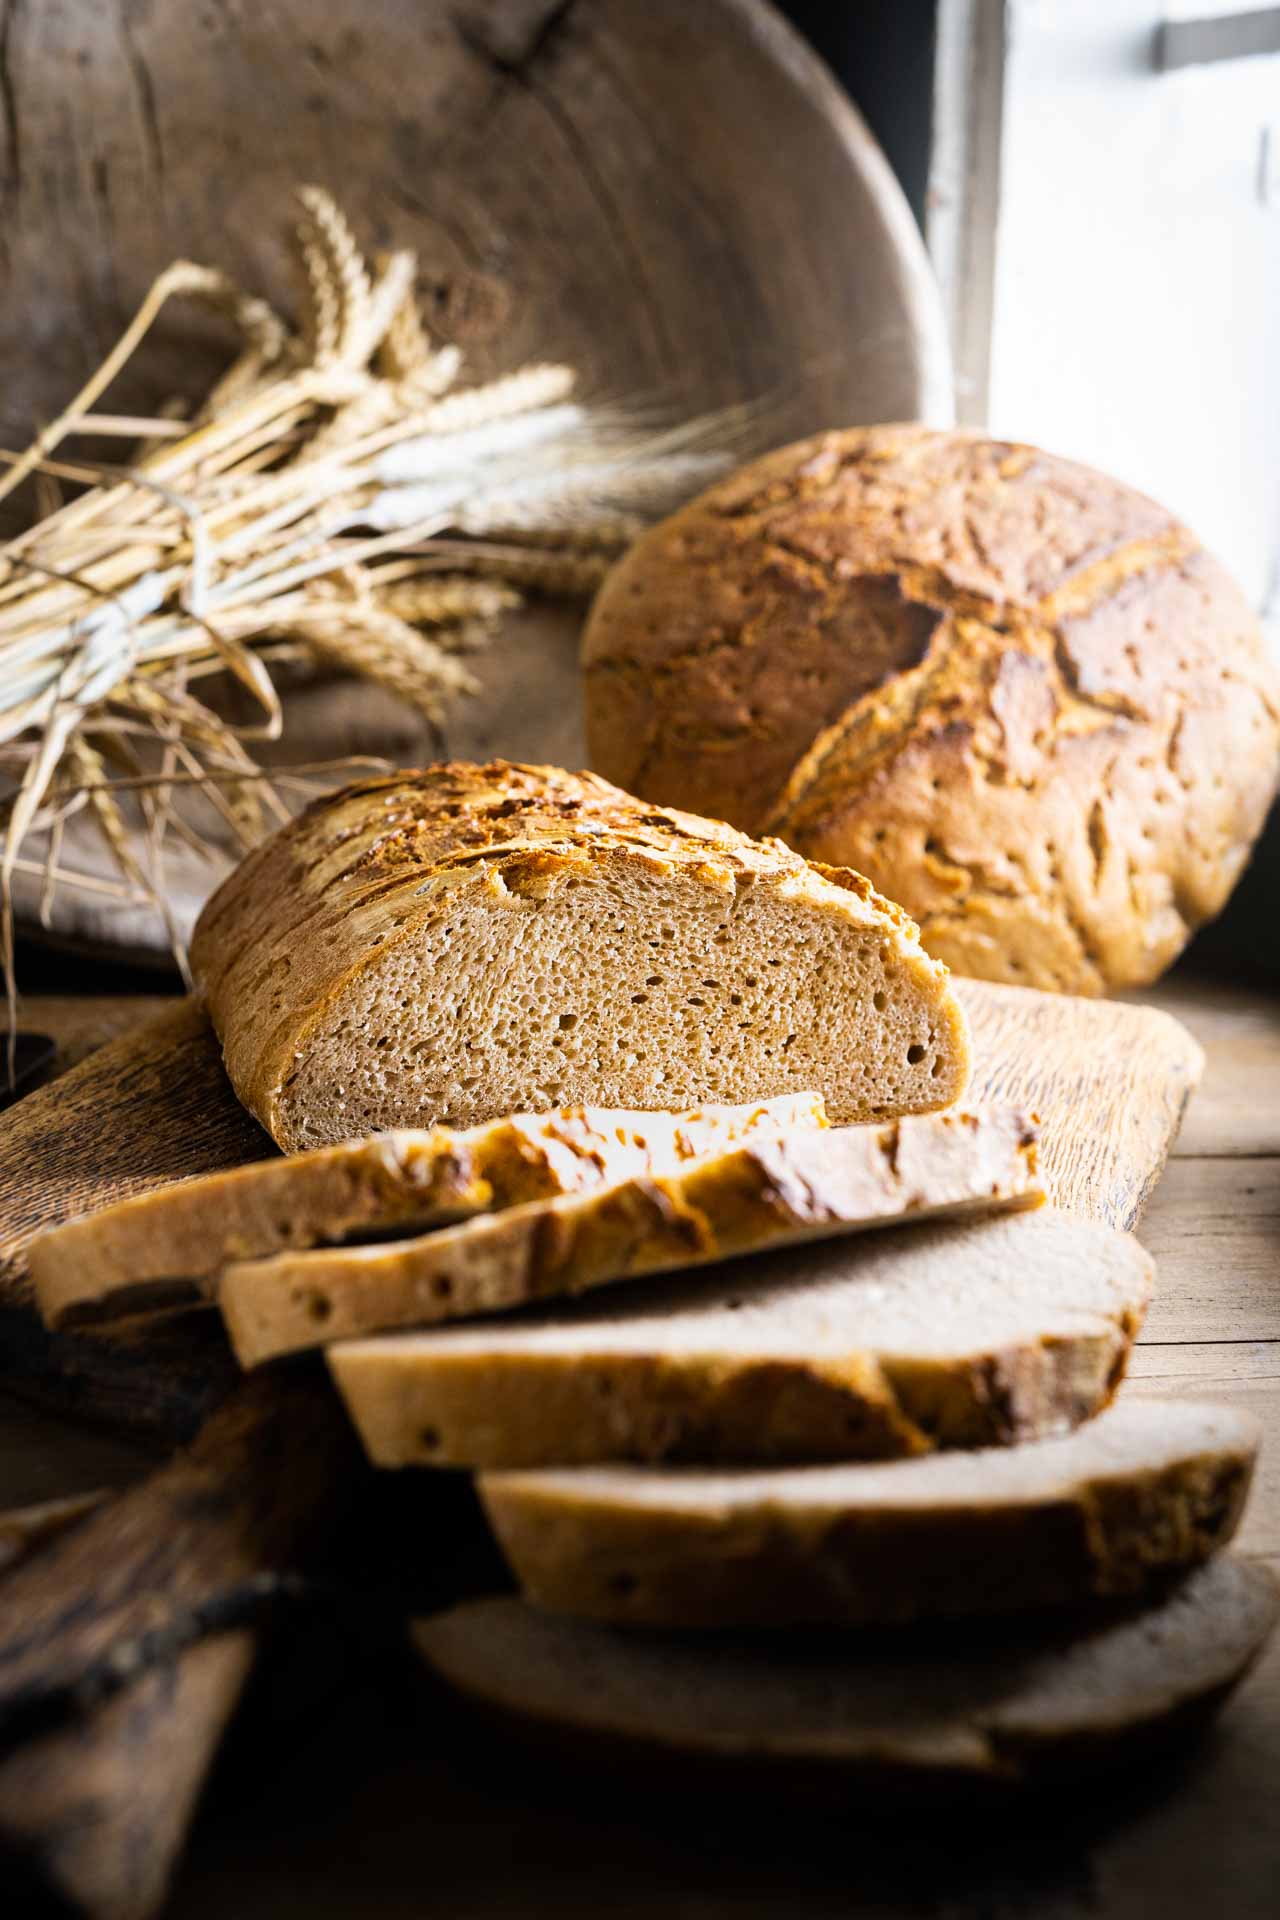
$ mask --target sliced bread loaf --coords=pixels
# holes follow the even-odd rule
[[[682,1758],[731,1768],[733,1778],[802,1779],[863,1791],[1023,1785],[1097,1767],[1198,1725],[1246,1673],[1280,1618],[1280,1588],[1263,1565],[1223,1557],[1197,1570],[1154,1606],[1075,1623],[950,1627],[940,1636],[750,1638],[629,1632],[547,1615],[510,1596],[473,1601],[417,1624],[415,1644],[438,1675],[469,1698],[543,1736],[580,1738],[594,1762],[613,1754],[650,1760],[657,1785]]]
[[[759,1133],[826,1125],[820,1096],[804,1093],[753,1104],[703,1108],[681,1114],[586,1108],[515,1116],[467,1130],[398,1131],[194,1179],[138,1195],[37,1237],[28,1254],[38,1305],[50,1327],[98,1314],[214,1294],[213,1278],[229,1263],[398,1229],[404,1232],[570,1192],[590,1191],[617,1179],[671,1170],[712,1150]]]
[[[807,1129],[758,1137],[659,1177],[635,1177],[589,1193],[530,1203],[412,1239],[379,1245],[287,1254],[228,1267],[217,1294],[238,1356],[244,1365],[348,1335],[419,1325],[503,1309],[637,1275],[714,1262],[738,1253],[850,1231],[902,1217],[1040,1204],[1033,1123],[1015,1109],[922,1116],[877,1127]]]
[[[591,775],[504,764],[449,764],[366,783],[318,802],[252,853],[208,903],[193,934],[192,961],[238,1095],[284,1149],[308,1148],[379,1129],[444,1121],[462,1127],[513,1112],[585,1102],[649,1109],[752,1100],[817,1088],[836,1122],[864,1121],[945,1107],[962,1092],[970,1060],[964,1020],[942,968],[921,949],[911,922],[852,872],[814,868],[779,842],[756,842],[718,823],[643,804]]]
[[[921,1618],[1082,1606],[1099,1597],[1141,1595],[1158,1578],[1206,1559],[1230,1539],[1239,1521],[1259,1441],[1257,1423],[1242,1412],[1177,1401],[1124,1402],[1068,1435],[1020,1446],[938,1454],[925,1459],[767,1470],[607,1466],[484,1475],[479,1486],[493,1528],[527,1598],[555,1611],[628,1624],[691,1627],[895,1624]]]
[[[1046,1210],[964,1224],[925,1227],[788,1250],[735,1266],[563,1305],[557,1313],[331,1346],[328,1362],[372,1460],[383,1467],[433,1463],[487,1467],[626,1460],[773,1461],[895,1457],[943,1448],[999,1445],[1068,1429],[1109,1402],[1151,1295],[1151,1263],[1135,1241],[1106,1227]]]

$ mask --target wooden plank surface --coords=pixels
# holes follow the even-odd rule
[[[1156,1260],[1162,1280],[1148,1318],[1146,1336],[1153,1341],[1241,1341],[1280,1338],[1280,1158],[1176,1158],[1170,1163],[1140,1234]]]
[[[1176,975],[1148,999],[1179,1019],[1206,1048],[1206,1069],[1174,1149],[1181,1156],[1241,1157],[1249,1155],[1280,1155],[1280,1000],[1223,984]]]
[[[954,985],[970,1021],[974,1063],[969,1099],[1031,1107],[1043,1121],[1041,1161],[1050,1198],[1061,1208],[1128,1230],[1140,1219],[1160,1175],[1204,1066],[1203,1053],[1186,1028],[1157,1007],[1067,997],[959,979]]]

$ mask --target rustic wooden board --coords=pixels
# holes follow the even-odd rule
[[[200,1313],[119,1324],[103,1337],[47,1336],[31,1306],[23,1249],[34,1234],[55,1219],[107,1204],[110,1199],[203,1171],[219,1170],[274,1151],[274,1146],[231,1094],[213,1034],[194,1002],[178,999],[156,1017],[102,1047],[61,1078],[26,1097],[0,1119],[0,1368],[15,1391],[25,1389],[71,1413],[174,1440],[186,1439],[233,1385],[237,1373],[220,1330]]]
[[[13,1912],[48,1913],[51,1894],[66,1904],[57,1909],[102,1920],[136,1920],[159,1907],[220,1738],[235,1709],[259,1650],[255,1633],[245,1628],[220,1632],[187,1649],[180,1660],[153,1665],[84,1720],[78,1719],[25,1742],[0,1763],[0,1839],[8,1856],[17,1855],[30,1879],[30,1905],[15,1906]],[[10,1881],[13,1899],[20,1901],[29,1888]]]
[[[407,1672],[390,1668],[269,1775],[255,1773],[252,1731],[236,1745],[237,1773],[199,1823],[176,1887],[172,1913],[184,1920],[277,1920],[305,1912],[309,1920],[408,1916],[429,1845],[431,1910],[468,1920],[520,1920],[554,1913],[558,1920],[648,1920],[665,1913],[687,1920],[1077,1920],[1275,1920],[1276,1861],[1274,1731],[1280,1714],[1280,1647],[1277,1641],[1230,1708],[1227,1720],[1192,1764],[1145,1765],[1012,1809],[941,1808],[888,1819],[857,1806],[808,1810],[706,1790],[677,1799],[657,1776],[632,1790],[509,1748],[425,1686],[416,1716],[403,1711]]]
[[[127,1920],[154,1910],[219,1737],[246,1679],[269,1600],[295,1588],[359,1500],[366,1469],[351,1430],[317,1367],[245,1380],[203,1429],[195,1445],[154,1476],[94,1510],[25,1558],[0,1584],[0,1853],[18,1855],[35,1879],[96,1920]]]
[[[1050,1195],[1058,1206],[1127,1230],[1135,1226],[1161,1173],[1204,1064],[1203,1049],[1178,1022],[1157,1008],[1071,998],[959,979],[954,984],[971,1024],[975,1069],[969,1099],[1027,1105],[1040,1115],[1044,1128],[1042,1162]]]
[[[275,1151],[271,1141],[237,1101],[225,1076],[215,1036],[194,1000],[176,998],[156,1017],[121,1034],[48,1086],[38,1089],[0,1119],[0,1306],[26,1304],[28,1293],[23,1250],[33,1234],[54,1221],[94,1209],[131,1193],[202,1172],[220,1170]]]
[[[77,996],[62,994],[26,994],[22,997],[19,1020],[20,1030],[41,1033],[53,1040],[55,1053],[47,1074],[49,1080],[66,1073],[98,1048],[174,1008],[174,994],[113,994]]]

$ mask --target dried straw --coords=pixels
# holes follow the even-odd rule
[[[218,271],[180,260],[158,277],[116,345],[68,406],[19,453],[0,453],[0,501],[29,484],[36,519],[0,550],[0,770],[7,781],[0,853],[0,955],[13,1012],[13,875],[33,870],[22,849],[33,830],[46,833],[40,910],[47,917],[61,886],[76,886],[132,904],[148,899],[165,917],[164,856],[171,839],[215,855],[209,828],[180,809],[181,795],[197,790],[234,844],[246,848],[287,813],[280,776],[262,772],[250,743],[279,734],[283,714],[270,667],[280,657],[322,658],[389,688],[441,728],[450,702],[476,685],[461,660],[527,592],[585,596],[649,516],[668,510],[725,464],[724,443],[740,430],[746,412],[667,432],[574,401],[572,369],[540,364],[460,390],[461,355],[428,334],[414,298],[414,256],[389,252],[367,262],[343,213],[320,187],[301,189],[296,248],[304,299],[296,327]],[[242,343],[231,365],[189,417],[171,403],[154,416],[104,414],[98,404],[172,298],[197,299],[232,318]],[[70,871],[63,858],[65,825],[86,805],[120,880]],[[212,673],[231,675],[250,693],[259,718],[234,724],[191,690]],[[133,441],[132,457],[107,466],[59,453],[65,442],[90,433]]]

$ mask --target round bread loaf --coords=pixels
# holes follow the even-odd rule
[[[1033,449],[960,432],[889,426],[824,434],[748,466],[645,535],[605,583],[586,631],[583,656],[589,749],[594,767],[643,796],[776,833],[809,858],[857,868],[907,907],[931,951],[962,973],[1059,990],[1090,993],[1155,979],[1200,923],[1220,910],[1246,861],[1274,793],[1280,737],[1280,683],[1249,605],[1222,567],[1162,507],[1103,475]]]

